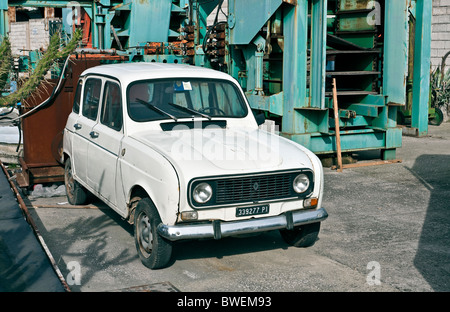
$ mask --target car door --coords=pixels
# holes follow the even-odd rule
[[[92,129],[97,122],[97,118],[102,85],[102,80],[99,78],[89,77],[84,80],[84,85],[81,102],[81,114],[68,125],[73,129],[74,133],[72,145],[72,158],[74,171],[76,176],[83,184],[87,184],[88,147],[90,143]]]
[[[123,134],[123,117],[121,91],[120,84],[115,80],[105,79],[103,90],[102,102],[100,110],[99,122],[92,128],[91,135],[91,143],[88,148],[88,154],[87,175],[88,185],[110,204],[117,206],[117,191],[122,191],[116,188],[116,175],[119,170],[119,164],[118,160]]]

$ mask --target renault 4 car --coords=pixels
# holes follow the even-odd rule
[[[84,204],[92,193],[134,226],[135,245],[142,263],[152,269],[166,267],[171,259],[173,241],[210,238],[217,239],[236,235],[278,230],[288,243],[298,247],[312,246],[317,238],[321,223],[329,216],[322,206],[323,186],[323,167],[317,156],[304,147],[273,132],[262,130],[259,126],[264,120],[254,115],[242,89],[236,80],[226,73],[195,66],[158,63],[123,63],[92,67],[83,72],[79,79],[73,106],[64,131],[63,150],[63,161],[65,165],[65,183],[68,200],[73,205]]]

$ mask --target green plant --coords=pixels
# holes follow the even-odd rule
[[[58,60],[67,58],[74,50],[78,45],[82,37],[82,33],[80,29],[73,33],[72,38],[66,46],[60,49],[60,38],[58,33],[55,33],[51,38],[47,50],[39,61],[34,70],[30,74],[29,78],[19,87],[17,91],[4,97],[0,98],[0,107],[16,105],[17,102],[22,102],[33,94],[42,83],[48,83],[45,79],[46,74],[58,61]],[[5,37],[0,48],[0,52],[4,51],[0,64],[0,87],[2,87],[3,79],[5,76],[5,84],[11,70],[11,52],[9,42]]]
[[[432,107],[440,108],[445,105],[450,103],[450,69],[446,71],[444,75],[442,75],[440,66],[439,66],[431,73],[430,78],[431,104]]]
[[[3,90],[7,82],[10,71],[11,65],[11,47],[9,39],[6,36],[1,43],[0,48],[0,56],[1,54],[0,63],[0,90]]]

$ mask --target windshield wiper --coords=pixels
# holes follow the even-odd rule
[[[161,114],[167,116],[175,121],[178,121],[178,119],[174,116],[168,113],[152,104],[141,99],[137,98],[136,97],[136,101],[137,101],[145,105],[149,108]]]
[[[210,116],[206,114],[201,113],[192,109],[185,107],[182,106],[177,104],[168,102],[168,104],[174,107],[189,113],[195,114],[203,117],[209,119],[207,120],[211,120],[211,116]]]

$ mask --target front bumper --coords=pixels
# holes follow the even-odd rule
[[[226,222],[218,220],[206,223],[198,224],[175,225],[171,226],[163,224],[160,224],[157,228],[158,233],[167,240],[173,241],[185,239],[190,239],[211,238],[218,239],[229,236],[261,232],[282,229],[292,229],[297,226],[324,221],[329,216],[324,208],[314,210],[310,210],[289,211],[280,215],[276,216],[257,218]]]

